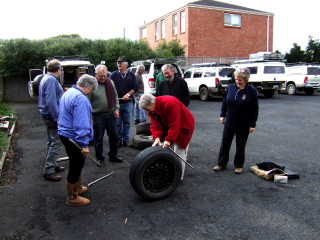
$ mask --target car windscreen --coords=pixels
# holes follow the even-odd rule
[[[264,73],[267,74],[283,74],[285,73],[285,69],[284,66],[265,66],[264,69]]]
[[[219,72],[219,76],[226,77],[232,77],[232,75],[235,70],[234,68],[222,68]]]
[[[307,70],[307,75],[320,75],[320,67],[308,67]]]

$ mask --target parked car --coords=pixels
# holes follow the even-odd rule
[[[233,75],[235,68],[228,66],[217,66],[215,67],[208,67],[192,68],[186,71],[184,75],[184,78],[188,85],[190,95],[199,95],[200,99],[206,101],[211,97],[215,95],[223,95],[230,83],[234,82]]]
[[[248,83],[255,87],[258,93],[262,93],[268,99],[279,92],[277,91],[286,90],[286,86],[287,76],[285,71],[286,67],[285,63],[283,62],[284,56],[281,54],[266,52],[261,52],[254,54],[250,54],[250,59],[237,61],[231,66],[236,68],[239,67],[247,67],[250,72],[250,78]]]
[[[315,91],[320,90],[320,64],[318,63],[298,63],[296,64],[288,64],[287,67],[287,86],[286,90],[288,94],[292,95],[298,92],[304,92],[308,95],[312,95]]]
[[[172,64],[178,77],[184,78],[183,77],[183,73],[179,65],[182,61],[185,61],[182,59],[168,58],[158,58],[160,59],[156,59],[142,60],[134,61],[128,69],[133,72],[135,73],[137,69],[138,65],[144,65],[145,67],[145,72],[142,76],[142,77],[144,81],[144,93],[150,93],[154,95],[155,95],[156,91],[155,90],[155,81],[156,77],[161,71],[161,67],[165,64]]]
[[[49,59],[45,61],[46,63],[42,70],[40,69],[29,69],[29,82],[28,86],[29,90],[29,94],[31,97],[38,96],[38,91],[40,82],[42,78],[47,71],[47,65],[51,59],[55,59],[59,60],[61,64],[61,73],[59,79],[59,81],[63,89],[66,90],[73,85],[74,85],[81,75],[88,74],[94,76],[95,71],[94,66],[89,60],[88,56],[84,55],[74,55],[72,56],[56,56]],[[102,61],[101,64],[105,64]],[[110,73],[108,71],[108,76]]]

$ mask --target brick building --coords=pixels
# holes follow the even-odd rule
[[[185,51],[185,56],[197,58],[209,57],[214,58],[248,58],[249,54],[264,51],[273,51],[273,34],[274,14],[222,2],[209,0],[201,0],[188,3],[182,7],[139,27],[140,35],[140,39],[144,39],[149,42],[150,46],[155,49],[158,43],[164,39],[168,42],[175,37],[180,40],[181,44],[186,46]]]

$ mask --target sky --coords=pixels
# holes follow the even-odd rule
[[[194,0],[163,0],[159,1],[151,0],[92,0],[88,1],[80,0],[56,0],[52,1],[34,0],[0,0],[0,39],[28,38],[29,39],[43,39],[64,34],[79,34],[82,38],[97,39],[104,39],[115,38],[124,36],[132,40],[139,40],[139,27],[185,5]],[[263,11],[275,14],[274,19],[274,32],[273,51],[278,50],[283,53],[289,52],[295,42],[300,46],[304,51],[309,41],[309,35],[316,39],[320,39],[320,32],[317,26],[319,10],[315,5],[315,0],[306,0],[298,2],[289,0],[270,0],[266,1],[252,0],[222,0],[222,2],[228,3]]]

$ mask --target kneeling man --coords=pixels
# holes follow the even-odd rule
[[[172,96],[161,96],[155,97],[150,94],[144,94],[140,100],[139,107],[144,109],[148,114],[151,121],[151,125],[150,129],[153,137],[155,141],[154,142],[153,146],[162,146],[165,148],[169,148],[171,146],[176,153],[186,160],[189,145],[194,129],[195,120],[191,112],[176,98]],[[185,162],[181,161],[182,167],[182,179],[183,179],[185,167]],[[163,144],[160,142],[164,140]]]

